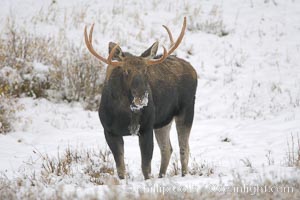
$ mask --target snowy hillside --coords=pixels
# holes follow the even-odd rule
[[[188,198],[193,199],[197,197],[217,199],[223,195],[227,198],[244,198],[248,197],[267,198],[300,198],[300,14],[300,2],[295,0],[233,0],[219,1],[215,0],[167,1],[114,0],[110,1],[58,0],[37,1],[33,0],[1,0],[0,5],[0,37],[4,41],[10,37],[9,31],[13,24],[15,29],[43,40],[48,45],[34,55],[33,61],[21,62],[33,72],[27,80],[56,80],[48,79],[57,68],[49,60],[53,58],[40,58],[46,52],[56,52],[55,58],[66,58],[57,65],[68,74],[67,66],[72,66],[72,55],[81,55],[76,62],[80,62],[82,51],[88,55],[82,55],[88,64],[98,63],[87,52],[83,39],[83,26],[95,23],[94,35],[95,47],[102,55],[107,56],[109,41],[117,42],[126,51],[139,55],[155,41],[160,41],[159,53],[163,52],[160,45],[169,46],[168,35],[161,25],[166,25],[172,30],[175,37],[179,34],[183,18],[187,16],[187,31],[181,44],[174,54],[189,61],[196,69],[199,77],[196,98],[195,117],[190,139],[190,175],[183,177],[176,173],[180,167],[177,134],[173,124],[171,131],[171,142],[174,149],[166,178],[157,179],[160,163],[160,154],[156,141],[152,164],[153,179],[144,181],[140,166],[140,154],[137,136],[125,137],[125,160],[128,179],[120,181],[114,171],[114,162],[108,150],[97,112],[88,110],[83,102],[89,95],[93,96],[89,103],[93,109],[100,97],[98,89],[83,93],[76,86],[76,77],[69,82],[65,78],[61,86],[56,81],[49,82],[50,86],[41,86],[47,88],[47,97],[34,87],[34,96],[20,95],[16,115],[9,133],[0,135],[0,199],[54,199],[115,198],[119,195],[128,198],[162,199],[164,194],[168,198]],[[9,63],[18,63],[21,58],[15,58],[16,62],[6,62],[0,69],[0,79],[19,84],[24,76],[18,72],[23,70]],[[289,187],[292,191],[282,193],[282,190],[257,192],[253,191],[256,185],[278,188]],[[100,66],[97,72],[88,71],[96,79],[94,85],[102,85],[105,69]],[[249,192],[235,192],[232,188],[246,185],[253,189]],[[0,53],[0,62],[8,61]],[[54,38],[55,43],[46,42]],[[69,87],[77,88],[74,93]],[[84,63],[79,70],[84,71]]]

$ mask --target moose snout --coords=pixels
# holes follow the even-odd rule
[[[136,105],[141,105],[142,101],[142,98],[140,97],[134,97],[133,104],[134,102],[134,105],[138,106]]]
[[[133,102],[134,105],[137,106],[146,106],[142,104],[145,104],[143,103],[144,97],[134,97]]]
[[[133,100],[132,101],[131,110],[135,111],[139,110],[144,107],[148,105],[148,92],[146,92],[141,96],[134,96]]]

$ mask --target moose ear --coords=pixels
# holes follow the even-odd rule
[[[159,42],[154,42],[156,43],[153,43],[151,47],[146,50],[146,51],[141,54],[141,57],[148,58],[154,58],[156,55],[158,48],[158,46]]]
[[[124,54],[121,48],[120,49],[119,45],[115,51],[114,55],[113,55],[112,59],[115,60],[121,61],[124,57]],[[109,55],[112,50],[117,44],[113,42],[109,42]]]

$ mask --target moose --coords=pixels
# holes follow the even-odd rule
[[[171,32],[166,26],[163,26],[167,31],[171,44],[168,50],[163,46],[163,55],[157,55],[158,46],[158,42],[153,43],[151,47],[144,51],[140,56],[136,56],[128,52],[123,52],[118,44],[111,42],[109,44],[109,56],[105,58],[98,54],[93,48],[92,39],[94,24],[92,25],[88,35],[86,25],[84,31],[84,37],[86,45],[91,54],[101,61],[107,64],[106,75],[103,87],[99,111],[99,117],[104,130],[106,141],[113,155],[116,165],[118,177],[121,179],[125,179],[124,148],[123,136],[134,135],[138,135],[141,154],[141,166],[143,175],[145,179],[151,178],[151,163],[154,145],[153,136],[154,131],[161,155],[161,161],[159,175],[160,178],[165,176],[172,152],[172,148],[170,140],[170,130],[173,119],[175,119],[180,151],[181,171],[183,177],[188,173],[189,147],[189,138],[194,116],[195,95],[197,86],[197,73],[190,63],[171,54],[172,54],[182,41],[186,27],[186,17],[184,17],[183,25],[179,36],[175,42]]]

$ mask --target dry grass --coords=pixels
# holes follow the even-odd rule
[[[81,46],[75,46],[63,33],[55,37],[38,36],[30,33],[24,28],[20,28],[16,24],[14,19],[11,15],[7,20],[6,24],[3,30],[4,35],[0,36],[0,88],[6,87],[9,93],[15,97],[28,96],[36,98],[42,97],[57,100],[78,101],[82,102],[85,108],[94,110],[98,108],[103,81],[103,65],[91,58],[86,49]],[[39,63],[49,68],[41,71],[35,68],[35,63]]]
[[[53,55],[53,43],[47,38],[38,37],[28,33],[23,29],[18,29],[13,18],[8,18],[6,25],[4,28],[5,36],[0,38],[0,57],[2,60],[0,64],[1,75],[0,80],[1,85],[5,85],[7,87],[10,94],[17,97],[24,95],[35,97],[46,97],[45,90],[49,89],[50,83],[47,74],[38,74],[33,68],[33,62],[42,62],[46,64],[50,64],[50,61],[54,59],[55,55]]]
[[[28,173],[29,166],[25,166],[26,171],[13,179],[8,178],[5,174],[0,174],[0,199],[86,199],[142,199],[146,200],[151,199],[251,199],[300,199],[300,182],[298,178],[292,179],[271,180],[265,177],[259,177],[250,183],[241,175],[237,173],[233,173],[231,181],[223,182],[221,178],[218,184],[194,185],[184,185],[174,182],[161,182],[161,179],[154,179],[143,186],[120,182],[115,174],[113,160],[110,152],[106,150],[85,150],[79,151],[76,149],[68,148],[54,157],[35,151],[39,159],[37,163],[31,162],[27,164],[36,169]],[[213,174],[213,169],[206,164],[199,165],[193,158],[191,165],[190,173],[194,176],[208,176]],[[81,192],[88,188],[94,188],[94,192]],[[72,189],[67,186],[76,186]],[[39,168],[33,167],[38,164]]]
[[[298,135],[297,133],[295,137],[293,134],[291,134],[290,139],[287,140],[287,147],[286,158],[286,162],[287,166],[292,167],[300,168],[300,142],[299,133]]]
[[[16,113],[16,112],[21,110],[24,108],[18,103],[17,99],[13,98],[8,94],[7,93],[5,89],[0,87],[0,134],[5,134],[13,130],[13,122],[17,120]]]
[[[95,110],[98,108],[103,85],[103,80],[101,75],[103,74],[103,65],[90,57],[88,52],[84,51],[74,46],[69,48],[70,54],[75,55],[67,58],[65,62],[55,66],[50,70],[50,80],[52,81],[51,88],[52,89],[61,95],[59,98],[69,101],[78,101],[82,102],[85,108],[91,110]]]
[[[198,162],[195,157],[189,162],[189,174],[195,176],[205,176],[207,177],[213,175],[215,170],[214,171],[214,166],[209,164],[204,161]],[[175,154],[170,164],[171,169],[169,170],[168,175],[169,176],[171,177],[176,176],[181,174],[180,161],[177,154]]]
[[[223,21],[223,17],[222,8],[216,5],[212,6],[209,12],[204,13],[208,11],[203,10],[201,6],[195,7],[196,6],[186,5],[185,9],[187,13],[191,13],[189,16],[189,21],[188,30],[191,31],[201,31],[209,34],[213,34],[218,36],[220,37],[227,36],[229,33],[228,29],[227,31]]]
[[[42,161],[40,174],[38,173],[39,178],[44,184],[51,185],[55,184],[63,178],[70,179],[74,179],[75,183],[78,182],[79,185],[81,181],[94,185],[114,185],[119,184],[117,177],[114,176],[114,163],[111,157],[111,153],[107,150],[103,151],[102,150],[98,151],[89,150],[83,151],[78,151],[74,149],[67,148],[62,154],[58,153],[56,157],[51,157],[47,154],[43,154],[37,151],[35,151],[38,155]],[[80,180],[79,176],[80,177],[84,180]]]
[[[0,92],[0,134],[3,134],[8,132],[11,131],[12,127],[11,122],[14,121],[15,115],[15,111],[13,108],[13,102],[15,101],[12,101],[8,98],[2,94]]]
[[[191,175],[204,176],[208,177],[214,174],[215,170],[213,165],[209,164],[204,161],[203,161],[200,163],[196,161],[196,157],[195,159],[194,157],[190,165],[189,172]]]
[[[108,187],[108,189],[102,192],[91,192],[82,194],[79,190],[68,191],[64,187],[57,185],[52,188],[39,183],[32,185],[25,185],[26,180],[23,177],[24,183],[9,179],[4,175],[0,175],[0,199],[56,199],[126,199],[141,199],[145,200],[152,199],[158,200],[169,199],[207,199],[211,200],[218,199],[300,199],[300,183],[299,179],[289,180],[281,180],[277,182],[273,182],[268,179],[262,177],[257,181],[251,184],[247,183],[240,174],[235,176],[231,184],[225,185],[221,182],[217,185],[210,187],[209,185],[190,188],[181,185],[171,184],[161,186],[165,190],[157,191],[146,191],[141,188],[136,191],[113,186]],[[253,188],[248,190],[242,189],[246,187]]]

